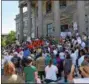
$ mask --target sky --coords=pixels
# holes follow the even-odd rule
[[[12,29],[12,31],[16,31],[16,29],[15,20],[14,20],[16,16],[19,12],[18,3],[18,1],[2,1],[2,34],[8,34]]]
[[[7,34],[11,31],[16,31],[16,23],[14,19],[15,19],[17,14],[19,14],[19,6],[18,8],[19,5],[18,0],[16,1],[2,1],[2,34]],[[23,11],[25,12],[27,9],[28,8],[24,8]]]

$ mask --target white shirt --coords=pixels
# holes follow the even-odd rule
[[[57,45],[58,50],[61,50],[62,49],[62,45]]]
[[[50,48],[48,46],[48,50],[50,53]]]
[[[53,50],[54,55],[57,55],[57,50],[55,50],[57,49]]]
[[[57,80],[56,72],[57,73],[58,72],[58,68],[54,65],[52,65],[50,66],[52,67],[46,66],[45,70],[46,74],[46,79]]]
[[[79,50],[77,49],[74,53],[76,54],[76,58],[78,58],[78,56]]]
[[[59,53],[60,59],[63,59],[64,61],[65,57],[65,53],[63,52],[61,52]]]
[[[66,32],[61,32],[60,36],[63,38],[67,37],[66,36]]]
[[[50,43],[46,41],[46,45],[48,46],[49,44]]]
[[[47,56],[47,53],[42,53],[42,56],[45,57]]]
[[[18,58],[19,56],[22,60],[23,56],[23,51],[21,51],[20,53],[19,51]]]
[[[71,54],[72,62],[75,66],[76,64],[77,57],[75,53],[73,53]]]
[[[77,43],[77,40],[75,40],[73,41],[74,45]]]
[[[78,37],[77,40],[78,44],[82,44],[80,43],[82,42],[80,37]]]
[[[61,45],[57,45],[58,48],[61,48],[63,46]]]
[[[67,32],[67,35],[70,36],[72,35],[71,32]]]
[[[5,56],[4,58],[5,62],[8,61],[6,62],[10,62],[13,56],[9,55],[11,56]]]
[[[19,41],[17,40],[16,39],[16,44],[19,45],[20,45]]]
[[[78,61],[78,65],[81,66],[81,65],[84,60],[84,56],[81,56]]]
[[[85,48],[86,45],[85,42],[82,42],[81,45],[82,48]]]

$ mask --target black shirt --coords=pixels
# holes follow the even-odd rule
[[[20,57],[16,56],[14,56],[11,60],[14,64],[16,68],[20,67],[20,63],[21,61]]]

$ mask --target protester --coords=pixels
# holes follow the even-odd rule
[[[12,59],[11,60],[15,66],[16,72],[17,74],[21,74],[21,60],[19,56],[18,58],[18,54],[19,53],[15,52]]]
[[[57,76],[58,79],[60,77],[61,80],[63,68],[63,63],[61,59],[60,60],[59,52],[56,56],[57,64],[58,71]]]
[[[14,84],[19,83],[24,83],[24,79],[23,81],[22,78],[18,75],[17,75],[15,71],[15,67],[13,63],[11,62],[6,62],[4,66],[4,75],[2,77],[2,83],[10,83],[8,84],[12,83],[12,84],[16,83]]]
[[[81,76],[85,77],[89,77],[89,56],[85,56],[84,59],[84,60],[81,65],[80,69],[81,73]]]
[[[23,75],[25,79],[25,82],[28,83],[35,83],[36,82],[37,83],[39,79],[38,76],[37,70],[35,66],[32,65],[32,60],[29,56],[28,58],[27,61],[27,65],[28,66],[24,67],[24,71]]]
[[[69,54],[68,55],[67,53],[66,58],[64,61],[64,68],[65,78],[65,82],[67,82],[67,79],[71,71],[72,65],[72,60]]]
[[[57,76],[56,75],[58,72],[58,68],[54,65],[53,64],[51,59],[50,62],[48,66],[46,66],[45,70],[46,76],[46,80],[45,78],[46,83],[55,82],[57,80]]]
[[[29,56],[30,56],[30,50],[26,47],[25,46],[23,53],[23,57],[25,58]]]
[[[51,59],[51,57],[48,51],[47,50],[47,55],[45,59],[45,65],[47,66],[49,63]]]
[[[71,53],[72,64],[75,66],[76,66],[77,56],[75,52],[74,51],[73,49]]]
[[[54,83],[56,80],[60,80],[65,79],[65,83],[68,79],[68,82],[74,79],[76,73],[78,78],[79,77],[79,73],[84,77],[88,77],[85,73],[86,69],[88,72],[88,68],[86,65],[89,64],[85,62],[85,56],[88,55],[89,55],[89,48],[88,48],[85,40],[85,37],[81,38],[81,37],[77,31],[78,35],[76,35],[76,31],[74,35],[68,35],[61,37],[59,42],[58,43],[57,39],[51,36],[47,38],[43,38],[43,40],[40,38],[35,39],[31,39],[27,41],[25,41],[21,43],[18,44],[20,45],[14,44],[12,44],[7,47],[4,49],[3,50],[3,58],[5,58],[1,61],[3,62],[2,65],[6,64],[4,63],[6,62],[10,62],[12,61],[14,63],[16,72],[19,73],[19,72],[22,73],[24,72],[24,79],[27,84],[27,82],[34,83],[42,83],[40,82],[44,80],[43,78],[45,73],[46,75],[46,82],[48,83],[53,81]],[[2,70],[4,70],[3,67],[5,66],[2,66]],[[6,51],[9,54],[5,54]],[[64,68],[63,66],[64,63]],[[53,61],[50,61],[51,60]],[[87,74],[88,76],[88,73]],[[51,77],[52,76],[54,77]],[[41,77],[41,80],[40,79]]]
[[[10,62],[13,56],[13,52],[11,51],[9,51],[8,56],[6,56],[8,55],[4,56],[5,63],[6,61],[9,62]]]
[[[23,56],[23,50],[21,50],[18,54],[18,58],[19,56],[22,60]]]
[[[1,75],[5,74],[4,73],[4,65],[5,61],[3,56],[2,55],[1,66]]]
[[[65,58],[65,54],[63,50],[59,53],[59,55],[61,60],[64,60]]]
[[[40,57],[36,59],[36,65],[38,73],[38,74],[40,77],[42,81],[43,77],[45,78],[45,57],[42,56],[42,51],[40,54]]]
[[[78,61],[78,66],[80,67],[82,63],[84,60],[85,53],[83,49],[80,51],[80,54],[81,56]]]

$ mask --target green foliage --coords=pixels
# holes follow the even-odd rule
[[[15,33],[16,32],[12,31],[8,34],[6,44],[10,44],[14,42],[16,40]]]
[[[6,37],[2,37],[2,40],[1,45],[4,47],[9,44],[13,44],[11,43],[15,42],[16,39],[15,34],[17,34],[13,31],[11,31]]]
[[[3,38],[1,40],[1,46],[4,47],[6,46],[6,40],[7,39]]]

